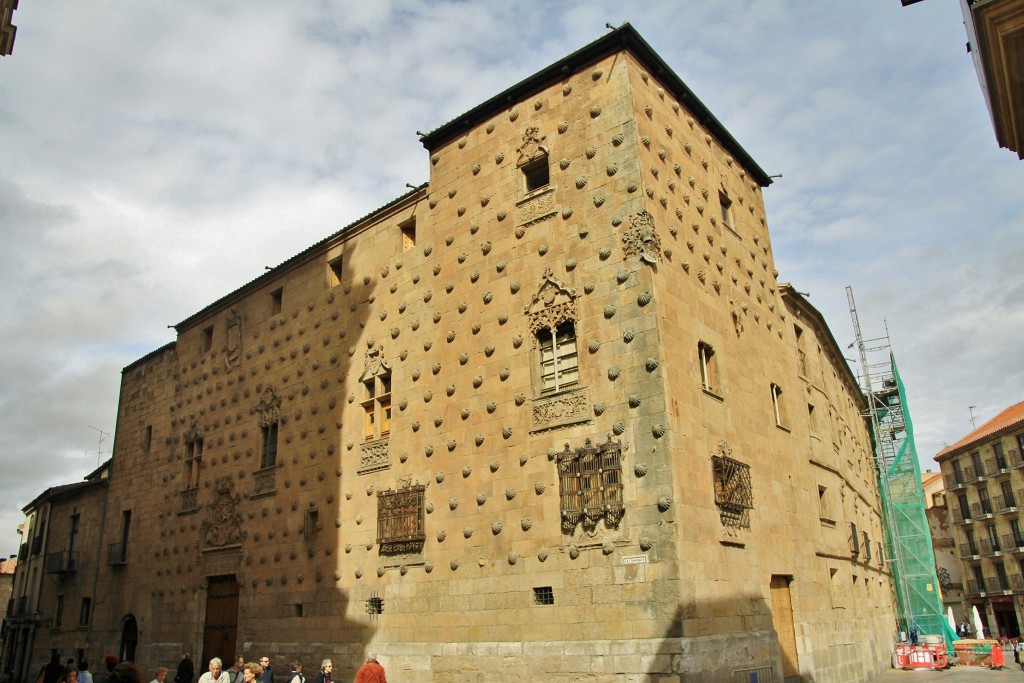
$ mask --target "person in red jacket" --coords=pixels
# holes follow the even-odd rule
[[[355,683],[387,683],[384,669],[377,661],[377,656],[375,652],[371,651],[366,654],[366,661],[357,672],[355,679]]]

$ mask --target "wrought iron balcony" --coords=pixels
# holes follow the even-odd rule
[[[979,549],[982,556],[986,556],[995,554],[1001,552],[1001,548],[997,540],[992,540],[985,538],[981,538],[978,542]]]
[[[954,524],[962,524],[972,522],[973,520],[969,510],[965,511],[958,508],[953,508],[952,512]]]
[[[1024,577],[1020,574],[1010,574],[1009,579],[1010,585],[1012,590],[1016,592],[1020,591],[1024,591]]]
[[[984,591],[984,585],[975,580],[968,580],[966,583],[966,587],[965,594],[969,596],[974,596],[981,595]]]
[[[962,478],[958,478],[955,474],[945,475],[945,486],[947,491],[952,491],[963,488],[965,487],[965,483]]]
[[[78,568],[78,551],[60,551],[55,553],[51,553],[46,556],[45,565],[45,572],[51,574],[68,574],[76,572]]]
[[[980,554],[977,547],[968,543],[962,543],[959,547],[961,558],[965,558],[976,557],[980,556]]]
[[[31,555],[38,555],[42,549],[42,545],[43,537],[37,534],[32,540],[31,547]]]
[[[980,462],[977,466],[968,466],[964,468],[965,481],[968,483],[973,483],[977,481],[983,480],[987,477],[984,467]]]
[[[1001,539],[1003,548],[1008,552],[1024,552],[1024,538],[1010,534],[1004,534]]]
[[[976,519],[986,515],[992,515],[993,511],[991,501],[984,501],[977,503],[971,503],[971,516]]]
[[[1010,589],[1010,583],[1008,577],[1004,576],[1000,577],[1000,576],[993,577],[985,577],[986,592],[1009,591]]]
[[[112,543],[108,545],[108,551],[107,562],[108,566],[122,566],[127,564],[127,548],[126,544],[118,542],[119,543]]]
[[[1016,507],[1017,505],[1015,497],[1012,494],[1008,496],[995,496],[993,499],[993,506],[996,512],[1003,512]]]
[[[1004,457],[993,457],[985,461],[986,471],[993,475],[1003,474],[1009,472],[1008,460]]]
[[[1016,449],[1010,449],[1005,452],[1005,457],[1011,469],[1015,469],[1024,466],[1024,459],[1021,458],[1020,452]]]

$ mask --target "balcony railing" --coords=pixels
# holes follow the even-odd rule
[[[973,521],[972,517],[969,510],[965,512],[964,510],[956,508],[952,509],[953,516],[953,520],[955,524],[967,523]]]
[[[1016,497],[1011,494],[1007,496],[998,495],[993,498],[993,506],[996,512],[1002,512],[1017,507]]]
[[[1001,539],[1003,548],[1009,552],[1024,552],[1024,538],[1010,534],[1004,534]]]
[[[1004,455],[1003,457],[994,457],[985,461],[986,471],[993,475],[1005,473],[1009,470],[1008,462]]]
[[[987,515],[992,515],[993,511],[991,501],[983,501],[976,503],[971,503],[972,518],[978,518]]]
[[[977,547],[968,543],[962,543],[959,547],[960,554],[962,558],[975,557],[979,556],[980,554]]]
[[[1010,591],[1010,583],[1008,577],[1004,576],[1000,577],[999,576],[993,577],[985,577],[986,592],[1005,591]]]
[[[127,548],[126,544],[118,542],[119,543],[112,543],[108,545],[108,551],[107,562],[108,566],[122,566],[127,564]]]
[[[968,466],[963,469],[966,483],[971,483],[982,480],[986,478],[986,473],[983,464],[979,463],[976,465]]]
[[[984,592],[984,585],[979,583],[977,580],[967,580],[965,593],[968,595],[979,595]]]
[[[1005,457],[1011,469],[1015,469],[1024,466],[1024,459],[1021,458],[1020,452],[1016,449],[1010,449],[1005,452]]]
[[[1020,574],[1011,574],[1009,577],[1010,582],[1011,590],[1016,591],[1024,591],[1024,577]]]
[[[77,571],[78,567],[78,551],[60,551],[55,553],[51,553],[46,556],[45,565],[46,572],[50,574],[56,574],[73,573]]]
[[[18,556],[18,561],[22,562],[26,560],[28,555],[28,544],[29,543],[25,542],[20,545]]]
[[[1002,551],[1000,546],[997,540],[992,540],[985,538],[979,539],[978,544],[981,556],[985,556],[992,555]]]

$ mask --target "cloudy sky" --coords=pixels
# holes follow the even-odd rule
[[[21,508],[49,485],[78,480],[109,454],[110,436],[98,456],[99,429],[112,434],[121,367],[173,339],[172,325],[302,249],[428,179],[428,159],[414,131],[432,129],[603,34],[607,23],[631,22],[769,174],[783,174],[764,194],[778,270],[823,312],[841,346],[854,340],[844,287],[852,284],[866,337],[883,335],[886,321],[908,390],[923,461],[971,430],[969,405],[980,423],[1024,395],[1024,162],[998,148],[970,58],[957,2],[930,0],[904,9],[898,0],[863,2],[774,0],[545,2],[395,0],[290,2],[251,0],[239,2],[23,2],[13,17],[19,31],[13,55],[0,59],[0,315],[0,432],[6,436],[0,454],[0,553],[16,553]]]

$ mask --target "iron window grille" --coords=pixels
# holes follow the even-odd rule
[[[403,489],[382,491],[378,492],[378,513],[377,540],[380,554],[389,555],[421,552],[425,541],[424,518],[425,485],[415,485]]]
[[[749,510],[753,509],[752,489],[749,465],[723,455],[713,455],[712,460],[715,502],[719,510],[721,523],[727,527],[750,528]]]
[[[608,528],[616,528],[624,513],[621,456],[621,444],[610,441],[595,447],[588,438],[584,446],[573,451],[566,443],[564,451],[558,454],[557,460],[560,488],[562,528],[566,534],[571,534],[579,523],[587,531],[594,530],[602,518]]]
[[[534,604],[539,605],[553,605],[555,602],[553,590],[554,589],[550,586],[533,587],[534,599]]]

